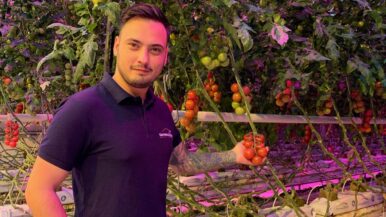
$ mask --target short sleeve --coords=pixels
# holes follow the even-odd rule
[[[68,100],[62,103],[56,112],[44,138],[43,139],[38,151],[38,156],[60,168],[70,172],[75,164],[76,164],[88,142],[90,137],[88,119],[89,112],[86,103],[81,102],[76,99],[69,98]]]

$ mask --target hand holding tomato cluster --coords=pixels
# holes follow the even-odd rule
[[[199,105],[198,107],[199,102],[199,98],[195,90],[189,90],[187,93],[185,104],[185,108],[186,110],[183,117],[180,120],[180,124],[185,127],[186,130],[190,133],[194,133],[195,131],[195,127],[194,120],[196,117],[199,110]]]
[[[240,115],[245,114],[246,110],[245,106],[243,106],[241,105],[245,103],[242,102],[242,96],[239,90],[238,84],[237,83],[233,83],[231,86],[231,90],[233,94],[232,97],[232,107],[235,111],[236,114]],[[250,94],[251,94],[251,92],[250,88],[246,85],[242,88],[248,102],[249,104],[252,98]]]
[[[221,98],[222,96],[220,91],[219,90],[219,85],[215,82],[214,77],[212,72],[208,72],[207,79],[204,81],[204,85],[205,89],[208,93],[211,98],[213,98],[213,100],[215,103],[219,103],[221,102]]]
[[[4,131],[5,133],[4,141],[5,145],[6,145],[13,148],[16,147],[17,143],[19,140],[19,127],[18,123],[10,120],[8,120],[7,122],[6,120],[5,126],[6,126]]]
[[[244,152],[244,156],[247,160],[251,161],[253,165],[262,165],[269,152],[269,148],[265,146],[265,139],[264,135],[260,134],[255,135],[251,132],[245,135],[244,134],[243,143],[244,148],[245,146]]]

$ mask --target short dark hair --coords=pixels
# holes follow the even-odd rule
[[[124,25],[131,19],[135,17],[137,17],[149,19],[156,21],[157,21],[163,24],[167,32],[167,37],[169,40],[170,29],[170,25],[166,17],[162,11],[156,6],[151,4],[145,3],[138,3],[131,6],[130,6],[123,10],[120,19],[120,23],[119,30],[121,30]]]

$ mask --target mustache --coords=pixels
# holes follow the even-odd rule
[[[147,72],[151,72],[152,70],[151,68],[145,65],[134,65],[130,66],[130,69],[137,70],[145,71]]]

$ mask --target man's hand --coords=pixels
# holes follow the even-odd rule
[[[257,166],[252,163],[252,162],[244,157],[244,150],[246,149],[243,144],[243,142],[238,142],[234,147],[232,150],[236,155],[236,163],[247,165],[254,166]],[[263,159],[263,165],[266,160],[266,158]]]

